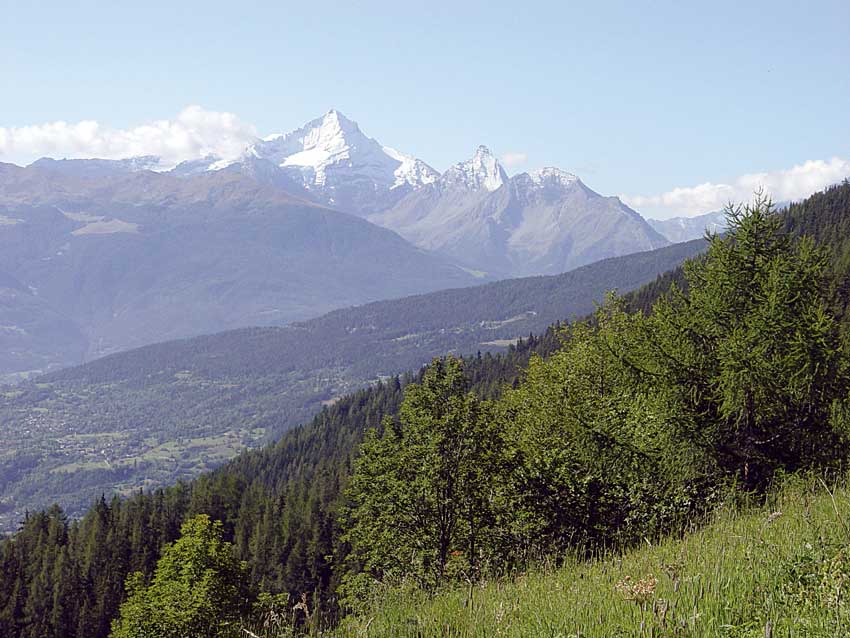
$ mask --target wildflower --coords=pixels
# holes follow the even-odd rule
[[[639,605],[643,606],[654,597],[658,581],[655,577],[650,574],[645,578],[633,582],[629,575],[615,585],[615,589],[621,593],[626,600],[632,601]]]

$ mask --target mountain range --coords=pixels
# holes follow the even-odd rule
[[[471,159],[457,163],[440,174],[423,161],[383,145],[363,133],[357,124],[334,109],[289,134],[275,134],[248,147],[238,159],[227,161],[212,157],[178,166],[174,170],[182,176],[231,169],[256,176],[258,162],[264,165],[262,180],[297,184],[299,196],[364,217],[381,226],[390,228],[419,247],[439,253],[471,270],[493,278],[558,273],[600,259],[659,247],[670,243],[641,217],[615,197],[606,198],[588,188],[575,176],[553,167],[510,177],[486,146],[479,146]]]
[[[407,195],[391,209],[368,217],[370,221],[394,230],[418,246],[440,253],[469,268],[503,276],[519,276],[559,273],[600,259],[661,247],[670,243],[640,216],[615,197],[604,197],[591,190],[576,176],[554,168],[519,174],[509,178],[489,149],[481,145],[470,160],[453,165],[436,181],[425,185]]]
[[[715,211],[692,217],[676,217],[662,220],[652,219],[646,219],[650,226],[660,234],[670,241],[675,243],[700,238],[704,236],[706,232],[713,233],[722,232],[726,227],[726,217],[724,211]]]
[[[338,570],[351,564],[346,542],[340,537],[340,516],[360,443],[369,429],[398,413],[406,381],[422,380],[422,376],[410,375],[380,383],[332,402],[305,426],[288,431],[276,444],[241,454],[223,466],[192,481],[122,499],[97,498],[83,519],[70,525],[59,508],[29,514],[15,541],[4,543],[6,598],[12,601],[6,627],[31,629],[34,608],[77,630],[73,635],[107,636],[118,611],[126,576],[139,568],[152,574],[163,547],[179,538],[181,524],[199,512],[222,522],[237,558],[246,562],[258,589],[282,592],[285,600],[298,600],[303,592],[338,595]],[[20,401],[16,434],[42,436],[42,445],[17,456],[0,453],[0,462],[17,462],[16,488],[52,498],[56,487],[64,502],[76,490],[90,489],[92,480],[115,484],[129,467],[110,455],[122,442],[118,435],[135,437],[148,447],[138,464],[154,462],[175,467],[186,452],[210,461],[220,448],[240,441],[238,432],[199,440],[174,437],[159,446],[145,438],[168,408],[184,412],[178,423],[193,428],[201,412],[215,425],[216,416],[251,418],[259,407],[249,401],[252,393],[273,397],[278,382],[260,376],[285,361],[289,348],[279,351],[268,346],[288,329],[259,329],[157,345],[110,357],[2,393],[7,402]],[[548,304],[564,293],[564,302],[586,303],[592,287],[580,286],[570,293],[566,275],[502,282],[465,291],[446,291],[408,300],[398,316],[390,311],[396,302],[384,302],[327,316],[297,342],[304,352],[325,346],[323,327],[405,329],[403,317],[442,316],[452,320],[458,300],[465,320],[475,315],[475,300],[491,299],[493,309],[518,301],[508,312],[527,306],[539,282],[540,300]],[[850,185],[845,184],[788,207],[781,220],[791,239],[806,235],[819,242],[830,265],[829,284],[845,334],[848,323],[847,292],[850,288]],[[529,339],[499,356],[470,357],[464,364],[472,392],[481,397],[497,399],[502,388],[521,386],[524,375],[554,385],[537,395],[563,401],[563,375],[536,363],[528,375],[530,357],[549,355],[558,348],[557,329],[549,329],[541,338]],[[628,278],[641,270],[638,262],[682,249],[686,244],[594,264],[571,273],[577,283],[599,267],[602,279],[615,271]],[[684,282],[681,268],[665,274],[624,300],[629,310],[646,312],[673,282]],[[55,406],[77,414],[90,407],[101,410],[101,422],[78,417],[72,421],[95,429],[107,422],[117,429],[92,436],[73,430]],[[73,453],[70,446],[89,447],[94,470],[74,465],[37,467],[42,459],[54,464]],[[609,429],[588,431],[582,421],[578,426],[602,451],[612,445]],[[235,387],[227,366],[238,372],[260,373],[254,385]],[[616,596],[622,609],[635,607],[611,588],[617,574],[606,574],[604,588]],[[0,500],[4,524],[21,519],[12,512],[17,504]],[[124,400],[135,396],[140,428],[121,420],[135,408]],[[410,627],[415,603],[401,607],[402,631]],[[453,605],[468,617],[463,601],[468,587],[463,583]],[[192,405],[184,399],[193,391],[206,394],[206,400]],[[754,529],[761,530],[770,507],[753,518]],[[623,415],[608,411],[600,421],[606,427]],[[508,409],[525,410],[525,401],[516,401]],[[528,420],[538,425],[542,415],[531,412]],[[310,609],[324,610],[324,601],[324,597]],[[197,452],[198,445],[207,445],[208,454]],[[623,626],[634,627],[633,613]],[[827,498],[822,509],[833,515]],[[528,627],[539,626],[529,614]],[[556,502],[552,510],[558,516],[562,511]],[[552,502],[548,494],[536,502]],[[666,507],[667,495],[656,500]],[[548,415],[546,423],[563,417]]]
[[[367,137],[357,124],[334,109],[294,131],[255,141],[235,160],[210,157],[165,168],[156,156],[118,160],[38,160],[26,168],[0,163],[0,379],[13,380],[157,341],[255,325],[280,325],[317,316],[334,308],[508,277],[559,273],[600,259],[662,247],[670,242],[617,198],[599,196],[574,175],[552,168],[509,176],[486,146],[440,174],[424,162]]]

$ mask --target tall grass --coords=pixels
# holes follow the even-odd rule
[[[680,539],[669,539],[588,561],[570,560],[557,569],[538,568],[510,579],[460,586],[433,596],[412,589],[388,588],[370,602],[365,613],[347,618],[334,634],[340,638],[369,637],[515,637],[588,638],[688,636],[782,638],[789,636],[850,637],[850,494],[844,485],[829,490],[819,479],[796,479],[769,497],[765,505],[755,508],[730,507],[718,512],[711,522]]]

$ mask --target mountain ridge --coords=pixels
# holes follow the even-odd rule
[[[706,232],[711,233],[722,232],[726,227],[725,211],[715,211],[691,217],[675,217],[661,220],[648,218],[647,221],[651,227],[672,242],[688,241],[704,236]]]
[[[604,197],[589,188],[574,174],[552,167],[508,177],[496,158],[485,146],[479,146],[471,159],[452,166],[437,180],[408,194],[392,209],[366,217],[371,221],[394,230],[418,246],[441,253],[468,267],[500,276],[522,276],[562,272],[604,258],[657,248],[669,244],[668,240],[652,229],[642,217],[615,197]]]

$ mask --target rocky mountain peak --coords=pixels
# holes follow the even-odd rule
[[[498,160],[486,146],[479,144],[472,158],[454,165],[443,174],[442,181],[447,185],[454,187],[461,187],[471,190],[485,190],[491,192],[497,190],[508,181],[508,177]]]

